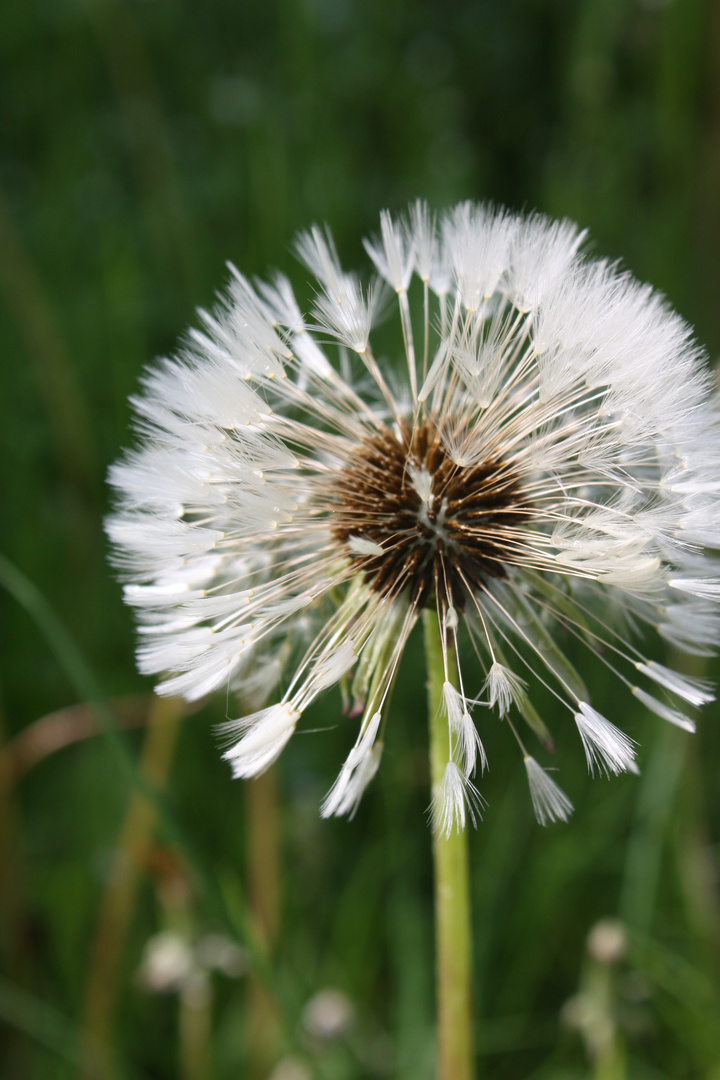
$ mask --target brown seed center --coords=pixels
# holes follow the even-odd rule
[[[517,530],[528,518],[529,508],[516,473],[501,457],[489,455],[476,464],[460,467],[450,458],[435,420],[427,419],[413,431],[409,425],[368,436],[351,455],[334,484],[335,507],[333,533],[369,585],[380,594],[395,597],[408,590],[411,601],[420,606],[434,605],[436,597],[462,610],[469,592],[480,590],[489,577],[501,577],[523,537]]]

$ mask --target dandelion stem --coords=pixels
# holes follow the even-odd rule
[[[471,1003],[472,951],[469,897],[467,833],[463,831],[451,833],[447,839],[436,831],[433,837],[433,855],[435,888],[438,1080],[472,1080],[473,1069],[472,1008]],[[436,613],[427,608],[423,613],[428,685],[430,762],[433,798],[438,793],[449,758],[447,719],[441,708],[443,683],[445,678],[441,632]],[[453,652],[448,648],[447,653],[451,682],[455,676]]]

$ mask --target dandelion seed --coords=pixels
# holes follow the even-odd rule
[[[637,772],[633,742],[628,736],[586,703],[581,701],[579,711],[574,717],[585,749],[589,771],[593,776],[596,769],[604,770],[608,776],[611,771],[616,775],[623,771]]]
[[[639,677],[696,709],[712,699],[711,689],[644,656],[634,635],[640,625],[690,654],[709,655],[720,641],[720,568],[709,552],[720,547],[720,411],[689,328],[652,290],[610,264],[585,258],[576,226],[465,203],[438,219],[419,201],[402,217],[382,213],[379,237],[366,247],[396,307],[404,357],[394,372],[372,350],[380,285],[343,269],[329,232],[314,228],[299,238],[296,249],[318,282],[312,312],[302,312],[286,277],[255,286],[233,268],[226,297],[187,338],[178,356],[149,370],[135,399],[139,445],[110,470],[118,507],[107,523],[114,558],[140,626],[140,670],[163,677],[157,691],[196,699],[219,688],[239,693],[255,712],[225,725],[226,757],[236,777],[256,776],[277,759],[315,697],[342,680],[354,729],[346,762],[323,804],[323,814],[354,813],[380,762],[385,731],[392,739],[390,694],[406,644],[424,608],[437,613],[446,672],[442,699],[450,760],[432,810],[435,827],[445,835],[476,817],[481,803],[470,777],[487,763],[477,724],[492,722],[488,712],[469,713],[481,690],[502,718],[513,705],[547,747],[552,737],[532,704],[539,683],[557,698],[561,720],[573,717],[592,772],[634,771],[634,743],[590,705],[584,683],[561,647],[568,632],[578,638],[644,706],[661,718],[692,731],[693,718],[633,684]],[[521,747],[538,821],[564,820],[573,807],[544,769]],[[470,641],[480,665],[468,665],[461,642]]]
[[[661,702],[640,688],[634,687],[632,692],[647,708],[663,719],[679,727],[692,733],[695,733],[695,724],[693,720],[677,710]]]
[[[532,757],[526,756],[524,760],[526,768],[532,803],[537,820],[543,826],[558,820],[566,821],[573,809],[572,803],[548,774]]]
[[[455,828],[458,832],[464,829],[468,816],[474,826],[483,804],[480,794],[461,768],[451,760],[446,766],[441,784],[431,807],[431,814],[433,827],[437,833],[447,839]]]
[[[261,774],[277,759],[293,732],[299,715],[289,704],[275,705],[237,721],[232,721],[222,726],[223,734],[227,737],[242,733],[241,738],[222,756],[231,763],[234,777],[247,778]]]
[[[365,789],[375,774],[380,763],[382,746],[376,746],[375,741],[381,720],[381,713],[377,712],[369,721],[365,728],[361,733],[355,746],[351,751],[335,783],[326,797],[321,808],[321,816],[326,817],[354,813]]]
[[[447,717],[451,734],[455,736],[457,751],[461,760],[464,774],[468,777],[474,774],[478,757],[483,772],[487,766],[487,758],[478,732],[468,711],[463,696],[447,680],[442,686],[442,697],[444,710]]]
[[[487,689],[489,696],[489,707],[497,706],[499,714],[502,717],[509,711],[511,704],[520,701],[527,685],[525,681],[495,660],[492,665],[483,689]]]

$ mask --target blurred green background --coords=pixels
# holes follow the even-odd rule
[[[424,698],[416,643],[395,694],[384,763],[354,822],[319,820],[317,809],[348,748],[337,695],[328,694],[311,727],[332,729],[292,740],[272,780],[244,787],[230,780],[211,726],[224,716],[224,700],[190,716],[155,702],[134,669],[132,620],[105,562],[106,469],[129,439],[127,400],[145,363],[170,350],[199,305],[211,305],[229,258],[250,275],[280,266],[303,289],[306,276],[289,253],[295,230],[327,220],[347,265],[365,265],[360,238],[376,228],[378,211],[423,195],[437,209],[467,197],[573,218],[590,229],[592,246],[656,285],[692,323],[714,362],[720,351],[720,9],[715,0],[479,0],[265,0],[5,0],[0,6],[0,371],[2,408],[0,778],[0,1075],[8,1080],[167,1080],[399,1078],[429,1080],[433,1073],[432,909]],[[485,820],[471,837],[479,1077],[644,1079],[720,1078],[719,709],[707,708],[694,739],[639,711],[590,670],[595,704],[640,741],[642,777],[590,782],[577,739],[558,738],[557,766],[577,811],[568,825],[542,830],[532,819],[523,771],[501,735],[489,738]],[[624,948],[606,925],[585,945],[591,928],[607,917],[623,921]]]

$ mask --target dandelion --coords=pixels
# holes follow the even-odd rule
[[[128,602],[138,611],[140,671],[164,677],[157,692],[197,699],[221,687],[238,692],[251,711],[225,725],[226,757],[236,777],[256,776],[277,759],[314,698],[342,680],[350,685],[349,715],[356,724],[345,763],[322,805],[323,815],[354,813],[380,762],[394,682],[407,641],[421,615],[437,624],[440,664],[435,712],[446,746],[434,789],[431,818],[444,837],[478,816],[482,803],[473,778],[487,766],[481,728],[498,720],[518,746],[539,823],[568,817],[572,803],[523,745],[519,717],[549,746],[553,737],[532,703],[539,683],[556,699],[556,734],[580,739],[591,773],[636,772],[636,744],[621,730],[624,706],[633,696],[660,719],[692,731],[692,710],[713,699],[709,687],[648,659],[644,642],[658,634],[677,649],[706,656],[719,639],[720,566],[705,552],[720,545],[720,415],[692,332],[659,295],[610,263],[586,258],[576,226],[465,203],[438,219],[420,202],[403,217],[382,213],[379,235],[365,244],[376,273],[366,282],[342,268],[329,232],[314,228],[299,238],[297,251],[316,279],[314,307],[304,315],[285,277],[253,285],[232,266],[229,287],[214,311],[200,313],[202,328],[190,331],[177,355],[148,371],[134,403],[140,442],[110,471],[119,506],[107,524]],[[574,637],[609,670],[618,687],[616,716],[602,717],[560,643]],[[376,323],[392,295],[405,353],[401,371],[374,351]]]
[[[472,1074],[471,949],[466,821],[475,823],[485,805],[476,783],[488,764],[482,732],[495,723],[516,743],[539,824],[567,820],[573,806],[552,774],[526,749],[520,719],[548,750],[555,738],[533,702],[553,696],[555,735],[577,739],[592,774],[637,772],[636,743],[622,730],[625,705],[635,699],[662,721],[693,731],[692,711],[713,699],[710,687],[649,659],[659,637],[692,655],[710,655],[720,639],[720,566],[709,552],[720,545],[720,412],[692,332],[658,295],[613,265],[585,257],[577,227],[464,202],[438,219],[419,201],[403,216],[381,215],[379,235],[365,244],[376,274],[365,281],[342,268],[330,234],[316,227],[300,237],[296,249],[316,280],[313,309],[303,313],[285,276],[253,285],[232,267],[228,290],[174,356],[147,372],[135,405],[140,443],[110,471],[119,505],[107,525],[128,603],[138,610],[140,671],[164,677],[157,691],[194,700],[220,688],[237,694],[248,714],[224,724],[225,755],[236,777],[256,776],[275,762],[316,697],[341,682],[351,725],[347,757],[321,807],[323,815],[354,814],[381,761],[393,687],[408,638],[422,618],[428,673],[438,980],[438,1076],[443,1080],[468,1080]],[[611,717],[601,715],[562,643],[574,639],[607,668],[618,689]],[[401,369],[377,351],[379,316],[391,312],[403,341]]]

